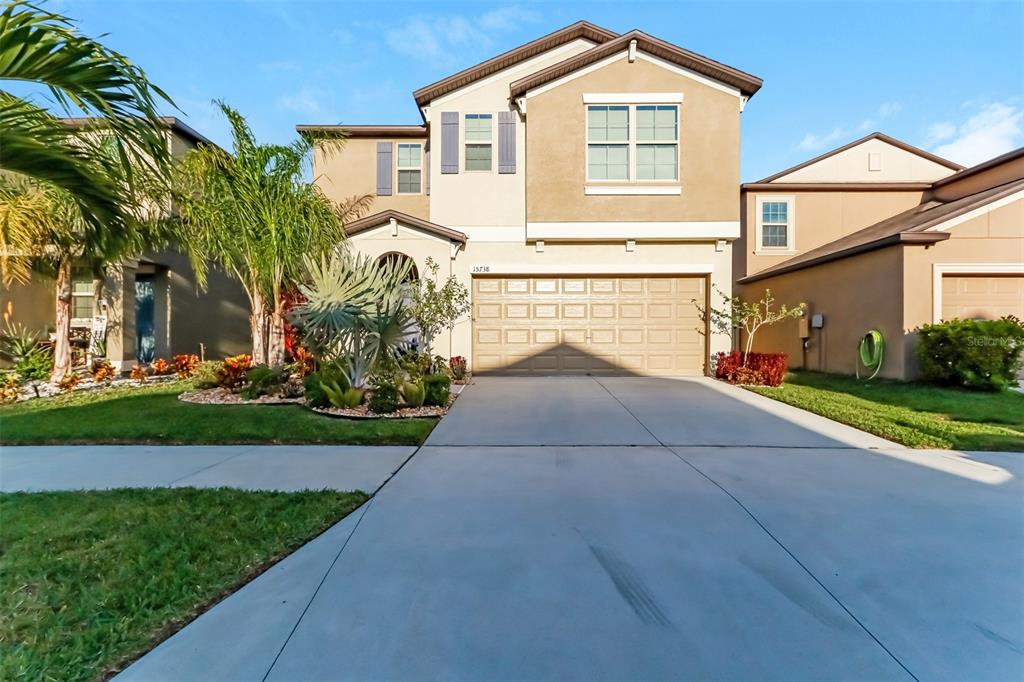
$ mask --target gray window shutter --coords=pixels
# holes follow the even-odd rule
[[[510,111],[504,111],[498,113],[498,135],[499,149],[498,172],[502,174],[516,173],[516,153],[515,122],[514,113]]]
[[[376,194],[379,196],[388,196],[392,195],[393,160],[393,142],[377,142],[377,169]]]
[[[424,171],[423,169],[425,194],[430,196],[430,151],[428,147],[424,154]]]
[[[459,142],[459,112],[442,112],[441,169],[441,174],[458,174],[459,156],[458,152]]]

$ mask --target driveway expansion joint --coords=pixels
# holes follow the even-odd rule
[[[254,445],[228,456],[223,459],[200,468],[187,474],[181,476],[169,482],[165,487],[173,487],[177,484],[185,480],[223,464],[255,450],[257,446]]]
[[[794,553],[759,520],[753,512],[728,490],[680,454],[674,448],[667,445],[649,428],[616,396],[598,379],[594,378],[595,382],[603,388],[635,420],[663,447],[730,498],[755,522],[768,537],[772,540],[841,608],[874,642],[916,682],[920,682],[918,677],[913,674],[901,660],[872,633],[862,621],[856,617],[848,607],[830,590],[824,584],[805,564],[798,559]]]
[[[756,523],[759,528],[793,560],[868,636],[898,665],[916,682],[920,682],[919,678],[851,611],[785,544],[763,524],[760,519],[730,491],[680,454],[675,448],[667,447],[670,452],[730,498]]]

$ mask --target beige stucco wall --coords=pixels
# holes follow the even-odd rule
[[[466,232],[472,237],[486,235],[490,228],[524,227],[527,123],[519,116],[515,117],[516,125],[517,165],[515,174],[498,174],[498,112],[510,110],[509,86],[512,82],[580,53],[594,46],[589,40],[579,39],[553,49],[431,101],[428,110],[431,144],[431,178],[430,221]],[[464,156],[465,114],[490,112],[493,116],[492,141],[492,167],[490,171],[464,171]],[[459,174],[444,174],[440,173],[442,125],[442,112],[457,112],[459,116]]]
[[[787,189],[778,191],[743,191],[742,196],[743,206],[741,236],[733,245],[737,278],[753,274],[909,209],[920,204],[922,191],[791,191]],[[791,244],[795,248],[777,252],[759,251],[757,202],[759,197],[765,200],[792,198],[794,208],[792,217]]]
[[[778,178],[774,182],[799,183],[838,182],[932,182],[952,174],[954,170],[911,152],[878,139],[870,139],[861,144]],[[872,153],[880,164],[877,170],[871,170],[869,160]]]
[[[11,305],[12,322],[40,333],[47,332],[54,325],[55,293],[55,283],[52,279],[33,273],[29,282],[24,284],[14,283],[0,287],[0,314],[5,313]]]
[[[903,287],[906,293],[904,303],[904,327],[910,341],[907,345],[905,363],[910,377],[916,370],[913,342],[916,329],[923,325],[939,321],[934,315],[936,290],[935,267],[949,264],[963,265],[976,264],[980,265],[1007,264],[1024,265],[1024,200],[1018,200],[950,228],[950,239],[927,248],[907,248],[904,260]],[[980,266],[978,272],[985,272]]]
[[[440,266],[439,279],[453,274],[471,291],[473,271],[497,274],[566,273],[570,267],[573,273],[600,274],[627,272],[646,273],[653,269],[659,272],[685,274],[705,274],[696,270],[687,270],[685,264],[710,268],[712,285],[726,291],[730,290],[732,281],[731,258],[728,248],[718,251],[714,243],[637,243],[635,252],[626,252],[624,243],[588,244],[560,243],[546,244],[543,252],[538,252],[534,245],[526,243],[471,241],[453,253],[451,242],[399,225],[398,236],[392,236],[391,228],[386,226],[354,235],[349,242],[357,251],[377,257],[391,251],[403,253],[414,259],[421,276],[426,276],[426,258],[431,256]],[[468,317],[457,323],[451,334],[441,334],[436,342],[435,352],[448,356],[459,355],[467,357],[472,367],[472,323]],[[728,350],[731,342],[728,336],[713,335],[710,342],[711,353]]]
[[[374,199],[369,214],[391,209],[424,219],[429,217],[429,198],[425,193],[426,177],[424,169],[420,194],[397,194],[397,145],[394,149],[392,168],[392,196],[376,196],[376,151],[378,142],[386,141],[396,145],[400,143],[418,143],[424,145],[425,152],[426,139],[395,138],[376,138],[352,138],[345,140],[341,149],[318,144],[314,156],[314,180],[329,198],[336,202],[342,202],[356,196],[371,195]]]
[[[904,338],[902,320],[903,288],[900,247],[890,247],[810,268],[738,286],[738,292],[745,300],[759,300],[766,289],[770,289],[778,304],[793,306],[803,301],[808,305],[807,317],[820,312],[824,317],[824,326],[819,330],[812,330],[807,349],[803,352],[798,320],[788,320],[760,330],[755,337],[754,350],[762,352],[784,352],[788,354],[790,367],[845,374],[854,374],[858,343],[864,334],[873,329],[879,330],[885,339],[886,353],[881,376],[902,379],[904,366]]]
[[[621,57],[601,68],[527,98],[527,134],[526,149],[528,172],[526,179],[527,222],[614,221],[736,221],[740,217],[738,204],[740,132],[740,98],[641,58],[630,64],[624,52]],[[582,98],[584,93],[650,93],[655,92],[684,93],[680,110],[679,183],[658,183],[683,186],[680,196],[585,196],[584,186],[615,184],[606,181],[586,183],[586,108]]]

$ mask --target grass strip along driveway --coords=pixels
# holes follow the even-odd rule
[[[807,372],[795,372],[787,376],[786,384],[778,388],[748,387],[754,392],[809,411],[910,447],[968,450],[1024,451],[1024,395],[1013,391],[992,393],[876,379],[867,382],[850,377]]]
[[[363,445],[419,445],[438,421],[432,418],[355,420],[337,419],[317,414],[296,405],[201,405],[181,402],[176,396],[191,387],[189,383],[176,382],[171,384],[74,392],[47,399],[39,399],[0,407],[0,443],[7,445],[160,443],[165,444],[340,444]]]
[[[40,679],[91,680],[110,675],[182,626],[212,603],[232,591],[354,510],[367,499],[363,493],[317,492],[288,493],[185,489],[127,489],[91,492],[16,493],[0,496],[0,637],[0,679]]]

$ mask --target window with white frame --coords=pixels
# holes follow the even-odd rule
[[[493,118],[492,114],[465,114],[465,156],[464,167],[466,171],[490,171],[492,167],[492,128]]]
[[[398,148],[397,162],[398,184],[398,194],[417,194],[421,193],[422,177],[422,146],[418,144],[409,144],[399,143]]]
[[[679,109],[677,104],[610,105],[587,105],[587,180],[641,181],[672,181],[678,179]]]
[[[761,230],[760,247],[766,249],[790,249],[790,211],[789,202],[784,200],[766,200],[761,202]]]
[[[72,290],[71,315],[72,319],[81,320],[92,319],[94,312],[94,298],[92,273],[88,268],[80,267],[74,267],[72,273]]]

